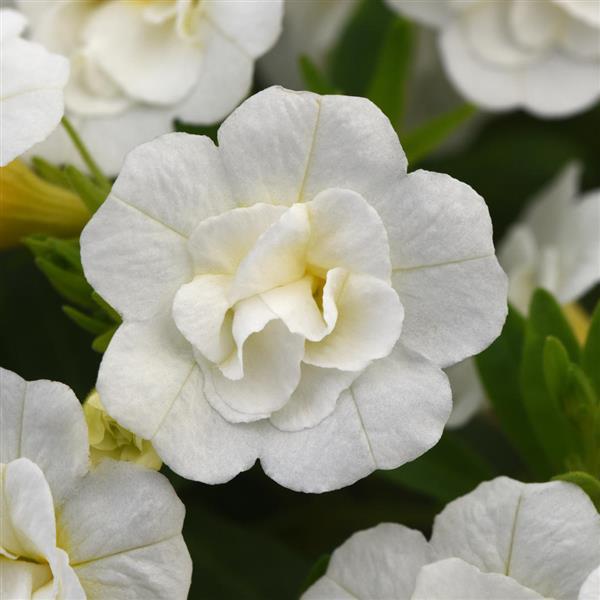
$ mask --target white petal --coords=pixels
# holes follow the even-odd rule
[[[486,395],[478,375],[474,359],[467,359],[445,370],[452,390],[453,408],[450,417],[447,423],[448,428],[460,427],[465,424],[478,412],[482,410],[486,403]]]
[[[375,205],[388,231],[393,269],[410,269],[484,257],[493,256],[492,225],[488,209],[482,197],[469,186],[445,174],[419,170],[406,176],[379,205]]]
[[[14,373],[0,368],[0,404],[2,416],[0,428],[0,463],[7,463],[23,456],[36,463],[42,470],[51,488],[55,501],[59,502],[72,485],[75,480],[86,472],[88,465],[88,446],[87,427],[79,402],[71,390],[61,383],[42,380],[31,382],[26,382]]]
[[[172,104],[182,100],[196,82],[202,59],[202,51],[197,45],[189,43],[178,36],[172,22],[152,23],[144,18],[145,4],[124,0],[116,0],[99,6],[89,18],[81,35],[87,50],[110,77],[132,97],[141,102],[160,104]]]
[[[54,578],[52,586],[52,592],[48,591],[48,600],[55,598],[73,600],[87,600],[86,594],[76,573],[69,563],[69,557],[65,551],[60,548],[56,548],[54,559],[52,563],[52,567]],[[46,600],[44,589],[38,589],[31,600]]]
[[[438,368],[419,356],[398,346],[388,358],[374,362],[340,397],[334,412],[315,427],[292,433],[286,433],[271,429],[264,432],[265,444],[261,459],[265,472],[279,483],[294,490],[319,493],[347,486],[378,468],[388,469],[397,467],[415,458],[430,448],[438,441],[451,409],[450,390],[446,377]]]
[[[417,575],[422,566],[430,562],[430,553],[427,542],[422,533],[400,525],[384,523],[373,528],[355,533],[332,554],[326,573],[321,580],[334,582],[330,589],[339,589],[341,593],[331,596],[322,594],[329,588],[323,588],[320,580],[303,595],[301,600],[329,600],[336,598],[386,599],[390,598],[407,599],[411,597]]]
[[[54,506],[51,491],[40,467],[26,458],[19,458],[2,467],[2,528],[0,546],[11,554],[24,557],[39,563],[52,561],[56,544],[56,528],[54,514]]]
[[[283,0],[236,0],[225,2],[206,0],[205,9],[209,19],[226,37],[235,40],[236,44],[252,57],[256,58],[262,55],[275,43],[281,31],[281,24],[283,13]]]
[[[595,2],[591,2],[579,0],[550,0],[560,6],[569,14],[591,25],[598,27],[600,26],[600,15],[598,11],[598,8]]]
[[[169,307],[176,290],[191,278],[191,263],[186,246],[186,237],[200,220],[228,209],[232,207],[216,148],[208,138],[183,134],[171,134],[139,147],[129,155],[109,197],[94,216],[82,234],[82,260],[86,276],[96,290],[126,318],[138,319],[147,318]]]
[[[338,315],[336,323],[331,333],[318,342],[307,341],[304,362],[318,367],[357,371],[364,369],[370,361],[385,357],[391,352],[401,334],[404,311],[397,294],[391,286],[379,279],[366,275],[349,273],[344,279],[335,299]]]
[[[502,574],[482,572],[475,567],[457,558],[450,558],[423,566],[418,576],[412,600],[497,600],[501,599],[520,600],[542,600],[543,596],[534,591],[523,586],[513,579]]]
[[[193,123],[211,124],[222,120],[247,96],[251,88],[254,65],[253,60],[235,41],[224,35],[208,22],[203,30],[203,49],[202,61],[192,90],[188,97],[175,108],[175,115],[182,120]]]
[[[431,544],[439,558],[458,557],[484,571],[505,574],[545,597],[562,598],[575,598],[585,578],[600,562],[600,517],[586,494],[575,485],[563,482],[553,482],[542,484],[524,484],[501,476],[491,482],[483,483],[471,493],[448,504],[435,520]]]
[[[0,66],[0,83],[2,90],[0,102],[1,111],[0,126],[2,133],[2,143],[0,147],[0,167],[5,165],[37,143],[45,139],[59,123],[64,113],[63,91],[69,75],[69,64],[66,58],[48,52],[40,45],[15,37],[10,37],[1,41]]]
[[[413,269],[395,271],[392,280],[405,312],[401,339],[406,345],[423,354],[438,364],[448,366],[483,350],[499,335],[507,314],[507,279],[494,256],[484,257]]]
[[[470,10],[464,11],[460,19],[460,27],[473,55],[482,60],[486,61],[490,70],[504,67],[511,68],[517,68],[527,64],[536,58],[537,53],[525,46],[517,44],[510,34],[509,23],[511,3],[505,2],[488,2],[481,2]],[[521,15],[521,27],[524,17]]]
[[[594,26],[575,19],[570,19],[565,25],[565,30],[561,38],[563,48],[574,57],[583,60],[598,60],[600,57],[600,29],[598,25]]]
[[[52,573],[47,564],[38,564],[30,562],[6,559],[0,555],[0,597],[8,599],[13,598],[24,598],[34,600],[38,600],[38,594],[34,590],[38,591],[47,585],[50,587],[50,594],[52,591]],[[52,594],[48,597],[52,600]]]
[[[171,407],[177,400],[187,378],[191,377],[195,364],[190,343],[179,333],[169,316],[151,321],[124,323],[119,327],[103,357],[96,386],[107,412],[126,428],[145,439],[151,438],[159,428]]]
[[[254,246],[241,262],[235,274],[229,294],[229,298],[232,303],[251,296],[295,281],[304,276],[306,265],[305,258],[310,236],[310,223],[306,208],[302,205],[296,205],[287,210],[258,240]]]
[[[312,199],[321,191],[334,187],[347,188],[359,193],[370,203],[406,172],[406,159],[395,132],[388,120],[374,104],[363,98],[332,96],[321,97],[307,92],[294,92],[274,87],[256,94],[235,111],[219,129],[219,146],[233,182],[236,199],[243,205],[265,202],[290,205],[295,202]]]
[[[435,2],[419,0],[384,0],[390,8],[398,13],[425,25],[433,27],[440,27],[446,24],[452,18],[454,13],[449,6],[449,2]]]
[[[311,237],[306,258],[309,266],[323,272],[336,268],[343,268],[354,273],[365,273],[389,282],[391,269],[386,230],[377,212],[358,194],[350,190],[340,189],[329,189],[318,194],[314,199],[306,204],[311,226]]]
[[[550,2],[518,2],[511,2],[508,8],[508,28],[520,46],[533,50],[537,49],[543,50],[553,43],[555,39],[559,37],[560,28],[564,21],[561,17],[561,11]],[[507,25],[500,17],[497,25]]]
[[[181,537],[185,508],[164,476],[154,471],[129,463],[117,462],[107,459],[87,475],[63,506],[58,518],[59,531],[66,534],[58,543],[68,552],[71,563],[90,597],[160,597],[186,598],[191,579],[191,560]]]
[[[239,472],[247,470],[255,463],[260,451],[260,424],[237,424],[226,421],[208,402],[204,391],[205,381],[200,369],[196,367],[188,378],[183,377],[180,382],[175,400],[152,440],[153,446],[164,462],[174,471],[186,478],[212,484],[225,482],[236,476]]]
[[[257,239],[274,223],[282,216],[286,209],[282,207],[265,204],[257,204],[247,208],[237,208],[203,220],[190,235],[188,246],[194,260],[194,266],[197,273],[228,274],[233,274],[242,260],[256,243]]]
[[[318,306],[313,296],[313,286],[315,282],[315,277],[307,276],[293,283],[275,288],[260,295],[262,300],[274,315],[281,319],[292,333],[297,333],[309,340],[320,340],[330,330],[323,319]]]
[[[236,411],[244,413],[260,415],[278,410],[287,403],[300,380],[300,365],[304,352],[304,339],[300,336],[291,333],[281,321],[277,320],[269,323],[260,331],[249,336],[244,344],[243,355],[243,378],[235,380],[230,379],[215,368],[211,372],[211,378],[216,392],[226,404]]]
[[[600,566],[590,573],[590,574],[584,582],[579,592],[578,600],[597,600],[600,596]]]
[[[24,14],[21,13],[16,10],[9,8],[4,8],[0,10],[0,41],[5,41],[10,38],[21,36],[27,25],[27,20]]]
[[[560,233],[558,248],[561,272],[557,292],[557,297],[561,303],[566,303],[579,298],[593,286],[600,281],[600,190],[595,190],[585,195],[576,205],[566,219],[562,222],[563,227]]]
[[[302,363],[300,382],[285,406],[270,416],[270,421],[274,426],[283,431],[295,431],[315,426],[332,413],[335,408],[340,394],[349,387],[359,374],[351,371],[342,371],[335,369],[324,369]]]
[[[234,340],[231,334],[231,323],[232,319],[228,312],[231,306],[227,298],[227,293],[232,277],[225,275],[201,275],[194,278],[192,282],[184,285],[178,290],[173,303],[173,318],[179,330],[193,346],[212,362],[218,363],[226,359],[234,350]]]

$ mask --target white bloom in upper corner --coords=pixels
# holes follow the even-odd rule
[[[4,166],[37,143],[46,138],[59,123],[64,111],[63,92],[69,76],[69,64],[66,58],[48,52],[38,44],[27,41],[20,37],[26,26],[26,20],[23,15],[12,9],[0,9],[0,166]]]
[[[260,459],[267,474],[284,486],[316,493],[348,485],[378,468],[392,469],[419,456],[438,441],[451,408],[448,383],[440,368],[482,350],[498,335],[506,314],[506,278],[495,259],[490,218],[484,201],[469,187],[445,175],[420,171],[406,175],[406,159],[393,127],[377,107],[366,99],[295,92],[273,87],[251,97],[220,126],[218,148],[207,137],[170,133],[131,152],[108,198],[81,234],[82,258],[87,279],[124,318],[102,361],[97,387],[108,413],[129,430],[150,441],[163,461],[182,476],[211,483],[225,482]]]
[[[548,598],[559,600],[597,600],[600,596],[598,584],[600,557],[600,517],[588,496],[576,485],[564,482],[526,484],[501,476],[490,482],[482,483],[472,492],[450,503],[435,519],[431,539],[428,543],[420,532],[400,525],[384,524],[355,534],[333,553],[326,574],[303,594],[302,600],[530,600]]]
[[[306,87],[299,69],[299,60],[302,55],[308,55],[320,68],[324,67],[326,59],[333,46],[359,4],[359,0],[301,0],[286,0],[282,34],[276,45],[258,62],[258,70],[260,77],[269,83],[283,85],[289,88],[301,90]]]
[[[181,534],[185,510],[165,477],[153,471],[128,463],[106,460],[97,467],[89,471],[87,429],[80,403],[70,389],[62,384],[43,380],[26,382],[14,373],[0,369],[0,557],[0,598],[12,599],[103,600],[109,598],[186,598],[191,580],[191,560]]]
[[[403,15],[438,29],[440,51],[449,77],[467,98],[484,109],[503,110],[520,107],[544,117],[565,116],[579,112],[593,105],[600,96],[600,0],[435,0],[386,0],[389,5]]]
[[[600,189],[588,192],[581,196],[579,190],[581,168],[574,163],[564,168],[552,182],[532,199],[526,212],[508,232],[499,247],[498,255],[500,263],[509,278],[509,302],[526,316],[534,291],[539,287],[546,289],[563,305],[576,301],[600,281]],[[477,375],[473,358],[467,360],[447,370],[453,392],[454,408],[448,424],[452,426],[459,426],[467,422],[485,403],[485,394]]]
[[[255,60],[273,46],[280,32],[284,0],[103,0],[17,0],[19,7],[31,18],[32,38],[70,58],[72,72],[65,98],[67,113],[101,167],[111,174],[117,173],[127,152],[138,145],[172,130],[175,117],[187,122],[210,124],[221,120],[240,103],[250,90]],[[59,131],[44,144],[35,148],[35,153],[51,157],[54,162],[79,162],[66,133]]]

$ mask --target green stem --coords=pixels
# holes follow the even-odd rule
[[[109,190],[111,186],[111,184],[107,177],[105,176],[93,158],[75,129],[72,124],[66,116],[63,116],[62,120],[62,124],[81,157],[95,179],[97,184]]]

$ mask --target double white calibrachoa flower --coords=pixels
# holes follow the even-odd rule
[[[355,534],[333,553],[326,574],[304,594],[303,600],[539,600],[546,598],[557,600],[597,600],[600,593],[600,517],[591,501],[579,487],[565,482],[526,484],[504,477],[477,486],[474,491],[450,503],[435,519],[431,539],[428,543],[421,532],[399,525],[385,524]]]
[[[274,44],[280,33],[283,8],[282,0],[105,0],[17,0],[18,7],[30,17],[32,38],[51,50],[67,56],[71,63],[71,75],[65,97],[67,113],[101,167],[111,174],[117,174],[126,153],[137,145],[172,130],[174,118],[193,123],[213,123],[221,120],[239,104],[250,90],[255,60]],[[52,162],[76,162],[76,155],[64,131],[59,131],[35,150],[36,154],[47,156]]]
[[[490,110],[502,110],[520,107],[544,117],[566,116],[590,108],[600,97],[600,1],[594,0],[386,0],[390,7],[407,16],[439,30],[440,52],[448,74],[458,89],[475,104]]]
[[[105,460],[89,471],[87,428],[79,401],[69,388],[60,383],[45,381],[26,382],[14,373],[0,368],[0,598],[7,599],[105,600],[109,598],[186,598],[191,579],[191,560],[181,534],[185,510],[165,477],[153,471],[128,463]]]
[[[63,91],[69,76],[69,63],[64,57],[49,53],[40,45],[20,38],[26,26],[26,19],[19,12],[9,9],[0,9],[0,129],[1,133],[0,154],[0,166],[4,166],[34,145],[46,138],[59,123],[64,111]]]
[[[269,88],[246,101],[220,126],[218,148],[208,137],[169,134],[131,151],[110,195],[82,233],[81,248],[85,274],[100,295],[119,311],[124,320],[109,346],[100,369],[97,387],[107,412],[130,431],[151,442],[163,461],[182,476],[211,483],[225,482],[260,459],[266,473],[281,484],[297,490],[320,492],[348,485],[378,468],[391,469],[415,458],[437,443],[451,408],[449,385],[441,368],[482,350],[498,335],[506,314],[506,278],[494,255],[491,223],[485,202],[469,187],[445,175],[420,171],[406,175],[406,158],[389,120],[368,99],[326,96]]]

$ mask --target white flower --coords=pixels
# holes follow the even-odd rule
[[[136,149],[129,155],[110,195],[81,235],[82,259],[87,279],[125,319],[104,355],[97,386],[107,412],[126,428],[151,442],[163,461],[183,476],[211,483],[225,482],[260,459],[267,474],[283,485],[304,491],[324,491],[348,485],[378,468],[391,469],[417,457],[436,443],[451,409],[447,380],[437,365],[448,365],[485,348],[500,331],[506,312],[506,278],[495,259],[490,218],[484,202],[471,188],[445,175],[420,171],[406,175],[406,157],[387,118],[367,99],[293,92],[271,87],[248,100],[220,126],[218,148],[206,137],[172,133]]]
[[[289,88],[303,90],[305,86],[299,68],[299,60],[302,55],[308,55],[319,67],[323,67],[329,52],[359,4],[358,0],[301,0],[286,0],[282,34],[277,43],[258,63],[259,74],[268,82],[284,85]]]
[[[72,73],[65,97],[67,113],[100,165],[111,174],[117,173],[127,152],[139,144],[172,130],[174,118],[193,123],[214,123],[224,118],[247,94],[251,86],[255,59],[265,53],[275,42],[280,32],[283,7],[282,0],[166,0],[149,2],[125,0],[46,0],[42,1],[18,0],[18,6],[30,16],[33,38],[71,58]],[[48,156],[55,162],[78,162],[72,145],[62,130],[36,149],[35,153]]]
[[[121,598],[186,598],[191,579],[191,561],[181,533],[185,509],[164,476],[139,466],[107,459],[95,469],[88,471],[88,436],[82,409],[72,391],[62,384],[48,381],[26,382],[14,373],[0,368],[0,507],[0,598],[40,600],[50,598],[65,600]]]
[[[26,19],[19,13],[10,9],[0,9],[0,129],[1,133],[0,148],[0,166],[4,166],[34,145],[46,138],[59,123],[64,111],[63,93],[69,74],[69,65],[65,58],[48,52],[40,45],[26,41],[20,37],[26,26]]]
[[[541,116],[552,117],[564,116],[579,112],[593,105],[600,96],[600,2],[596,0],[544,0],[528,1],[466,0],[387,0],[390,7],[407,16],[439,30],[440,51],[449,77],[467,98],[484,109],[501,110],[521,107]]]
[[[550,598],[557,600],[578,600],[585,600],[598,599],[598,567],[600,563],[600,517],[588,496],[577,486],[564,482],[526,484],[504,477],[480,485],[472,492],[450,503],[435,519],[431,539],[428,543],[420,532],[396,524],[384,524],[355,534],[332,554],[326,574],[302,595],[303,600],[373,600],[518,600]]]
[[[499,260],[509,279],[509,302],[526,316],[534,291],[538,288],[547,289],[563,305],[576,301],[600,281],[600,188],[579,196],[580,168],[577,164],[570,164],[562,170],[552,182],[532,199],[526,212],[508,232],[499,247]],[[473,359],[467,360],[447,370],[453,392],[454,404],[453,412],[448,422],[449,426],[460,426],[467,422],[485,403],[485,393],[479,381]]]

